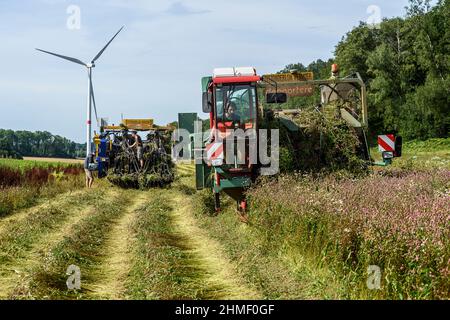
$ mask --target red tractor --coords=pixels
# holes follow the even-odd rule
[[[325,113],[327,105],[333,105],[335,113],[357,131],[361,138],[361,157],[370,162],[370,155],[366,136],[368,127],[366,89],[365,85],[358,73],[344,78],[339,77],[337,65],[333,65],[332,78],[325,80],[314,80],[311,72],[302,73],[293,71],[290,73],[259,76],[253,67],[231,68],[222,68],[214,69],[213,76],[202,78],[203,104],[203,112],[209,113],[209,126],[211,133],[206,141],[201,138],[201,147],[197,138],[195,148],[197,189],[211,188],[214,195],[216,211],[220,211],[220,194],[222,190],[236,201],[238,210],[242,213],[248,208],[244,192],[261,173],[267,163],[261,161],[260,128],[266,117],[276,117],[283,126],[294,136],[302,130],[291,120],[292,116],[299,113],[300,109],[263,108],[263,104],[281,104],[294,97],[310,97],[315,95],[320,101],[317,111]],[[397,149],[402,150],[400,144]]]
[[[214,192],[216,212],[220,210],[220,192],[223,191],[235,200],[240,211],[245,211],[247,206],[246,200],[243,193],[257,176],[258,164],[250,162],[250,146],[256,146],[257,136],[234,137],[230,140],[230,135],[240,128],[244,133],[251,129],[256,133],[258,129],[258,119],[261,115],[258,108],[257,84],[261,81],[261,77],[257,75],[255,68],[229,68],[215,69],[213,77],[202,78],[203,88],[203,111],[209,113],[210,119],[211,137],[209,143],[204,146],[205,151],[208,160],[196,165],[197,181],[197,188],[201,189],[208,186],[212,186]],[[242,153],[234,152],[231,161],[227,161],[227,144],[233,142],[233,148],[239,143],[244,143],[246,152]],[[213,181],[207,180],[213,174]]]

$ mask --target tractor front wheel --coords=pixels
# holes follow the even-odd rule
[[[215,208],[215,212],[218,213],[221,211],[220,200],[220,194],[218,193],[214,193],[214,200]]]
[[[242,222],[247,223],[248,223],[247,204],[247,200],[245,199],[241,199],[243,200],[237,201],[237,209],[239,216],[239,218]]]

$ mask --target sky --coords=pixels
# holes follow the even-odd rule
[[[120,123],[121,113],[126,118],[154,118],[156,124],[163,125],[176,120],[179,112],[197,112],[202,119],[207,117],[201,110],[201,77],[210,75],[215,67],[254,66],[260,75],[278,71],[288,64],[300,62],[306,65],[319,58],[324,60],[332,57],[335,46],[345,34],[361,22],[404,15],[408,0],[344,0],[339,2],[331,0],[226,0],[151,0],[78,0],[0,0],[0,128],[17,130],[48,131],[78,142],[85,142],[87,86],[87,73],[84,67],[34,50],[39,48],[90,62],[121,26],[126,26],[99,59],[93,72],[94,89],[99,117],[109,118],[109,123]]]

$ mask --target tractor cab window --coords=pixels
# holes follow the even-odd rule
[[[216,88],[216,118],[217,122],[229,123],[227,122],[237,123],[242,126],[254,123],[256,119],[256,88],[252,85],[225,85]]]

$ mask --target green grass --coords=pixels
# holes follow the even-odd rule
[[[6,159],[0,158],[0,166],[3,166],[13,168],[18,168],[22,170],[29,169],[37,167],[45,168],[64,167],[73,166],[78,164],[71,163],[57,162],[52,162],[28,160]]]
[[[450,138],[435,139],[423,141],[412,140],[414,141],[405,141],[403,144],[402,157],[393,159],[393,167],[405,169],[421,169],[444,168],[450,169]],[[377,161],[381,161],[381,155],[377,147],[371,149],[371,156]]]
[[[409,151],[412,152],[423,152],[442,151],[446,151],[450,152],[450,138],[434,138],[428,140],[422,141],[416,140],[408,141],[404,143],[404,148]]]
[[[70,212],[70,208],[75,207],[93,200],[102,194],[98,188],[92,192],[88,193],[80,193],[66,198],[63,202],[53,203],[47,206],[43,206],[34,211],[27,216],[24,221],[19,224],[14,224],[4,230],[0,236],[0,264],[9,263],[12,259],[21,257],[23,253],[30,249],[34,242],[59,225],[67,216]]]
[[[80,175],[78,176],[70,176],[59,181],[51,181],[42,186],[32,186],[12,187],[1,189],[0,196],[0,218],[13,214],[15,211],[25,209],[38,204],[59,194],[84,187],[84,177]]]
[[[303,257],[299,257],[296,253],[277,239],[277,248],[269,248],[266,235],[252,225],[244,224],[238,219],[235,208],[235,203],[224,194],[221,199],[222,212],[216,216],[214,212],[214,205],[212,193],[207,189],[194,194],[194,200],[195,215],[201,227],[207,231],[210,237],[219,241],[223,246],[229,259],[234,263],[238,265],[239,273],[248,283],[252,283],[265,299],[333,299],[345,297],[342,289],[336,281],[335,276],[326,270],[315,265]],[[193,185],[192,178],[183,178],[185,185]],[[271,234],[270,227],[266,233]]]
[[[28,286],[30,291],[24,293],[38,299],[89,299],[89,286],[95,280],[92,275],[97,265],[101,262],[102,252],[102,248],[105,242],[108,232],[116,221],[125,210],[130,201],[132,193],[129,191],[122,191],[119,196],[105,198],[98,196],[90,200],[88,204],[93,205],[95,213],[87,217],[78,224],[67,234],[63,240],[53,247],[42,265],[32,272],[32,277]],[[72,291],[67,289],[66,281],[68,277],[65,273],[69,265],[76,265],[81,269],[82,277],[82,291]]]
[[[191,299],[209,299],[214,298],[214,289],[203,282],[203,270],[197,267],[198,263],[190,248],[185,243],[183,236],[175,233],[172,219],[170,213],[173,209],[170,204],[170,190],[153,190],[153,198],[138,214],[133,225],[133,229],[137,239],[134,252],[135,260],[131,269],[127,285],[127,295],[134,299],[168,300]]]

